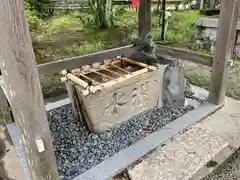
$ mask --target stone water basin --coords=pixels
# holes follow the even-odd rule
[[[125,58],[105,61],[104,65],[97,65],[85,66],[84,68],[71,70],[71,74],[75,78],[70,78],[65,82],[69,93],[69,96],[72,101],[76,114],[82,118],[91,132],[97,133],[101,133],[111,128],[118,126],[129,119],[143,112],[157,107],[159,108],[163,106],[162,99],[162,88],[164,71],[166,66],[164,65],[158,65],[158,67],[150,66],[146,64],[137,62],[133,60]]]

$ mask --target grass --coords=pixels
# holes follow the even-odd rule
[[[97,30],[91,27],[91,14],[76,12],[69,15],[57,15],[48,20],[44,21],[37,30],[32,30],[32,36],[34,36],[34,48],[38,63],[43,63],[69,57],[77,56],[106,49],[120,46],[132,43],[138,36],[137,12],[133,10],[115,10],[114,23],[115,27],[110,29]],[[180,43],[185,44],[194,41],[196,34],[196,30],[193,25],[199,14],[197,11],[192,11],[188,12],[174,12],[170,20],[167,35],[168,40],[174,43]],[[158,23],[160,15],[154,14],[153,19],[153,36],[155,40],[160,39],[161,29]]]
[[[173,15],[169,22],[169,27],[167,33],[167,37],[168,41],[173,42],[177,42],[175,43],[181,42],[182,44],[187,43],[189,43],[195,41],[197,34],[198,36],[196,25],[195,27],[195,22],[199,16],[199,12],[197,11],[191,11],[189,12],[177,12],[174,14]]]
[[[62,76],[54,74],[56,75],[48,76],[44,76],[40,77],[40,81],[42,86],[42,90],[44,99],[46,99],[52,97],[56,97],[66,92],[65,84],[60,81],[60,77]]]
[[[69,15],[57,15],[45,21],[41,21],[41,26],[31,32],[34,40],[34,48],[38,64],[39,63],[54,61],[60,59],[82,55],[110,48],[118,47],[124,45],[131,44],[138,35],[137,12],[133,10],[119,9],[115,11],[114,22],[115,27],[108,29],[96,30],[91,23],[91,15],[86,13],[76,12]],[[189,11],[187,12],[173,12],[169,21],[169,25],[167,33],[167,39],[171,44],[184,47],[191,47],[198,33],[197,29],[194,25],[195,21],[199,16],[199,11]],[[192,70],[187,70],[186,76],[192,84],[208,89],[210,86],[210,69],[196,64]],[[65,91],[65,87],[60,81],[58,76],[48,76],[44,77],[41,77],[44,97],[56,96]],[[240,99],[240,64],[238,61],[235,67],[230,70],[229,85],[227,95],[236,99]],[[159,15],[153,13],[153,29],[152,33],[155,40],[160,40],[161,28],[159,24]],[[201,53],[210,54],[209,52],[202,50]]]
[[[186,67],[186,76],[189,80],[191,84],[204,88],[208,90],[210,89],[211,79],[211,73],[210,68],[200,65],[194,64],[192,68],[191,69],[187,69]],[[229,74],[228,85],[226,95],[237,100],[240,100],[240,62],[238,61],[236,61],[234,67],[231,68]]]
[[[36,29],[32,29],[31,33],[33,38],[33,42],[36,59],[38,64],[81,55],[130,44],[138,37],[138,25],[137,21],[138,17],[138,13],[134,10],[122,9],[116,9],[113,21],[115,26],[112,28],[99,30],[95,29],[92,23],[91,15],[87,13],[76,12],[66,15],[56,15],[47,20],[41,21],[40,26]],[[193,25],[199,14],[198,11],[190,11],[188,12],[173,12],[169,24],[167,35],[169,41],[175,44],[189,44],[193,42],[196,35],[196,29]],[[63,92],[65,88],[60,82],[59,77],[53,76],[47,76],[45,77],[41,77],[44,97],[46,98]],[[153,36],[155,40],[160,40],[161,28],[159,24],[159,14],[153,14]]]

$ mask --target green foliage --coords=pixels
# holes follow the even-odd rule
[[[84,42],[80,47],[78,44],[74,44],[71,46],[69,46],[67,51],[68,51],[71,56],[77,56],[86,54],[86,52],[89,53],[100,51],[103,49],[104,49],[104,42],[99,41],[95,43]]]
[[[135,11],[126,9],[126,8],[124,9],[121,7],[117,8],[115,8],[115,11],[113,19],[114,21],[114,25],[118,27],[122,27],[131,29],[131,27],[133,32],[136,28],[137,30],[138,22],[138,13]]]
[[[198,11],[192,11],[188,12],[175,12],[169,20],[169,26],[167,32],[167,40],[173,42],[189,43],[190,42],[195,41],[196,37],[198,34],[197,29],[195,25],[195,22],[199,16],[199,15]]]
[[[126,7],[124,6],[118,6],[120,7],[116,7],[115,10],[115,14],[113,15],[118,16],[123,16],[125,12],[126,14],[127,12]]]
[[[171,12],[171,16],[168,19],[168,24],[166,34],[166,39],[169,43],[174,44],[184,44],[188,45],[193,42],[195,42],[195,40],[198,34],[198,31],[195,25],[195,22],[199,16],[199,12],[197,11],[177,12]],[[160,16],[159,18],[159,14],[154,14],[153,19],[153,32],[152,32],[154,39],[155,40],[159,41],[161,36],[162,28],[162,20]]]
[[[65,93],[66,91],[64,83],[61,82],[60,79],[61,76],[57,74],[56,75],[46,76],[40,77],[41,87],[42,85],[43,97],[45,98],[56,97],[60,95],[61,94]]]
[[[188,79],[190,84],[207,89],[209,90],[211,82],[210,81],[210,73],[205,71],[206,72],[203,72],[204,68],[200,69],[199,67],[197,68],[196,69],[192,71],[186,72],[186,76]]]
[[[38,28],[41,22],[41,20],[38,16],[36,11],[32,9],[29,3],[25,2],[25,9],[28,22],[30,30],[31,31]]]
[[[107,14],[106,16],[106,9],[107,9],[106,5],[107,0],[88,0],[88,4],[90,8],[93,19],[92,19],[96,28],[102,28],[100,29],[108,28],[109,26],[108,21],[107,23],[107,18],[109,18],[111,22],[109,23],[112,24],[112,19],[111,14]]]
[[[93,52],[100,51],[104,49],[117,47],[129,44],[138,36],[137,12],[121,7],[116,8],[114,12],[114,20],[115,28],[102,29],[100,30],[96,28],[94,11],[86,12],[81,12],[75,11],[68,15],[64,15],[59,13],[48,19],[43,20],[39,17],[38,12],[27,3],[26,4],[26,12],[32,35],[40,46],[36,45],[37,54],[36,54],[38,63],[48,62],[56,60],[85,54]],[[167,39],[173,46],[177,44],[184,47],[194,41],[198,33],[194,23],[199,15],[199,11],[190,11],[188,12],[173,12],[170,18],[167,34]],[[43,93],[45,98],[50,96],[57,95],[65,91],[64,84],[61,83],[58,76],[49,76],[45,77],[41,77],[41,81],[43,86]],[[208,89],[210,84],[210,71],[201,66],[196,70],[188,71],[186,75],[192,84]],[[238,57],[238,61],[235,66],[230,72],[229,85],[227,95],[240,100],[240,82],[239,78],[240,74],[240,61]],[[161,29],[158,24],[159,16],[158,14],[153,14],[153,34],[155,41],[160,37]],[[201,50],[201,53],[210,54],[209,52]],[[74,36],[75,40],[72,40],[72,36]],[[49,44],[44,41],[48,40]],[[60,42],[64,39],[64,43]]]
[[[55,32],[60,30],[73,28],[77,26],[80,29],[84,28],[83,27],[83,23],[77,18],[72,15],[65,15],[61,16],[57,16],[56,18],[52,19],[50,23],[51,23],[51,26],[48,27],[48,32],[52,34]]]
[[[52,16],[53,12],[53,9],[44,7],[46,6],[50,6],[48,7],[54,6],[54,5],[53,1],[49,0],[25,0],[25,2],[27,2],[29,6],[29,8],[31,11],[35,11],[36,12],[38,17],[40,18],[44,18],[47,17]]]
[[[58,59],[81,55],[102,50],[106,48],[111,48],[123,45],[131,44],[138,35],[138,13],[132,9],[119,7],[114,7],[114,27],[106,29],[97,29],[93,17],[91,13],[86,11],[82,12],[78,11],[73,12],[67,15],[61,13],[55,15],[49,19],[44,19],[44,24],[42,21],[37,30],[31,30],[37,43],[36,43],[37,62],[40,63],[52,61]],[[189,45],[190,42],[195,40],[196,32],[197,34],[194,24],[198,16],[198,11],[191,11],[189,12],[174,12],[169,23],[169,27],[167,32],[168,40],[172,44],[176,43],[179,44]],[[153,15],[153,33],[154,40],[158,40],[161,32],[161,27],[155,25],[159,15]]]

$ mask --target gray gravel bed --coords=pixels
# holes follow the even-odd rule
[[[48,113],[50,122],[50,127],[53,137],[56,141],[56,150],[55,152],[57,159],[58,170],[61,176],[70,179],[78,175],[95,166],[104,160],[110,157],[121,150],[129,146],[135,142],[145,137],[151,133],[159,129],[165,125],[193,109],[192,105],[184,108],[172,109],[163,108],[159,109],[153,109],[147,112],[137,115],[124,124],[122,124],[118,127],[105,132],[105,133],[99,135],[90,133],[87,129],[78,119],[74,117],[72,107],[69,105],[53,110]]]
[[[229,159],[217,168],[218,169],[211,174],[203,179],[204,180],[240,180],[240,149],[232,155]]]

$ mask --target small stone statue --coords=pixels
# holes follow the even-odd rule
[[[175,60],[166,67],[166,68],[163,79],[163,98],[164,106],[167,107],[173,108],[184,107],[185,103],[185,95],[186,83],[184,75],[184,70],[179,61],[177,60]]]

